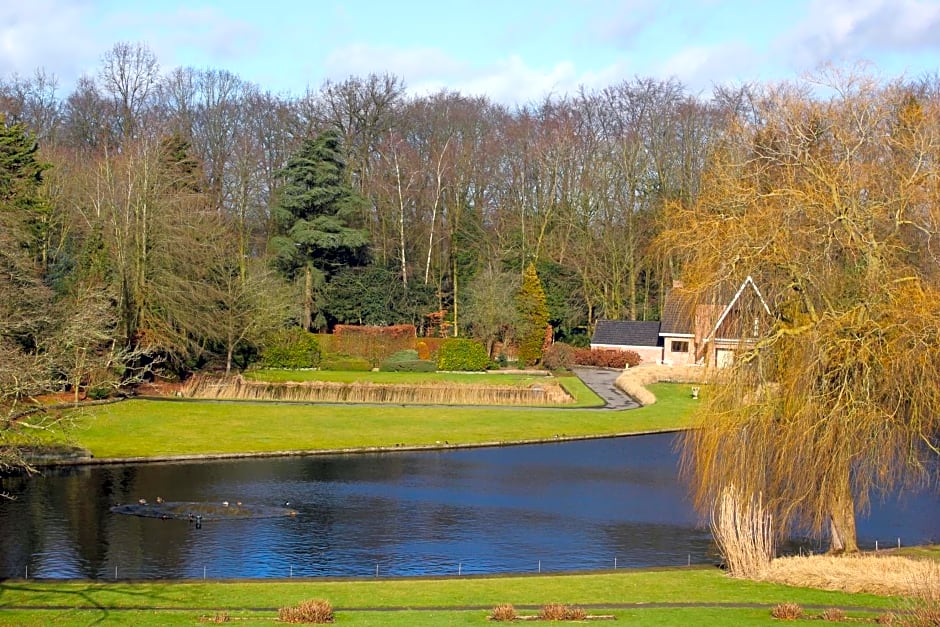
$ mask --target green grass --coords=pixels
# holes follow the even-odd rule
[[[97,458],[164,457],[178,455],[256,453],[304,450],[336,450],[380,447],[488,444],[572,437],[600,436],[686,428],[694,402],[686,399],[685,385],[659,384],[653,387],[661,401],[647,408],[619,411],[586,409],[332,405],[225,402],[192,402],[135,400],[81,409],[70,432],[74,443],[88,449]]]
[[[311,598],[328,599],[337,612],[337,624],[360,625],[485,625],[490,608],[501,603],[513,603],[521,613],[535,613],[537,608],[551,601],[592,607],[590,613],[613,614],[622,619],[662,625],[773,624],[768,608],[784,600],[807,606],[872,608],[872,616],[896,606],[896,600],[871,595],[838,593],[729,579],[717,569],[692,568],[630,571],[584,575],[558,575],[519,577],[472,577],[441,579],[348,580],[330,581],[314,580],[267,582],[95,583],[0,582],[0,624],[192,624],[200,618],[226,611],[241,624],[270,624],[278,608]],[[763,607],[705,607],[718,604],[759,605]],[[677,604],[677,607],[651,608],[649,604]],[[704,607],[682,607],[698,603]]]

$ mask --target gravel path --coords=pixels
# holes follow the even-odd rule
[[[623,409],[632,409],[640,407],[637,402],[613,384],[623,371],[619,369],[615,369],[580,367],[576,367],[571,370],[590,388],[606,402],[604,409],[618,410]]]

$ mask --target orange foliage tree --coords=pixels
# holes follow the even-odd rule
[[[724,489],[736,489],[768,505],[780,532],[795,526],[828,537],[832,552],[857,552],[855,517],[873,493],[924,478],[940,452],[940,177],[940,102],[936,89],[919,91],[910,85],[882,83],[866,75],[830,71],[811,84],[785,85],[760,93],[753,116],[732,118],[712,157],[698,202],[671,206],[661,244],[680,262],[687,283],[704,295],[751,273],[777,316],[775,324],[740,351],[733,365],[718,374],[718,383],[699,411],[698,428],[688,432],[684,445],[684,472],[692,482],[696,504],[708,513]]]

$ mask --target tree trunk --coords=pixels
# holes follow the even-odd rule
[[[853,554],[859,551],[857,543],[854,504],[854,498],[847,484],[841,494],[833,497],[831,504],[830,519],[830,554]]]
[[[313,275],[311,266],[307,264],[304,270],[304,283],[303,306],[303,326],[305,330],[310,331],[312,326],[313,304]]]

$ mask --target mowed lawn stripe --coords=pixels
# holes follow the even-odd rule
[[[661,400],[652,406],[634,410],[479,407],[453,406],[326,405],[255,402],[192,402],[136,400],[83,409],[76,416],[72,436],[77,445],[87,448],[97,458],[162,457],[180,455],[258,453],[306,450],[330,450],[406,446],[462,445],[555,439],[559,437],[608,436],[618,434],[687,428],[695,401],[689,400],[687,386],[672,384],[650,386]]]

